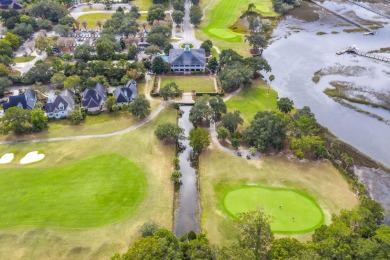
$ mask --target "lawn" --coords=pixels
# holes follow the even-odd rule
[[[309,195],[297,190],[282,188],[278,188],[254,186],[245,186],[243,187],[235,188],[227,193],[223,200],[224,209],[233,217],[237,217],[238,213],[246,212],[255,210],[259,207],[263,208],[266,214],[270,215],[271,225],[271,229],[274,233],[289,234],[307,233],[316,229],[324,223],[324,215],[321,209],[315,201]]]
[[[145,195],[146,187],[146,182],[144,174],[140,168],[126,158],[115,154],[105,154],[66,165],[47,168],[28,168],[16,170],[12,169],[3,169],[0,178],[0,228],[18,226],[41,226],[82,228],[106,225],[128,217],[137,209]]]
[[[91,14],[86,14],[81,16],[76,19],[81,23],[84,21],[87,22],[87,28],[90,29],[95,29],[100,28],[96,25],[97,21],[101,21],[104,24],[106,20],[110,19],[112,15],[112,13],[93,13]],[[82,24],[80,24],[80,27],[83,28]]]
[[[69,201],[73,203],[74,211],[70,211],[70,216],[65,218],[71,223],[70,218],[78,218],[81,224],[83,215],[90,218],[93,214],[97,220],[87,226],[100,225],[99,227],[71,228],[64,227],[60,228],[50,227],[44,223],[30,226],[4,228],[0,229],[0,259],[108,259],[116,252],[125,252],[133,241],[138,238],[138,227],[150,218],[169,230],[172,226],[173,198],[174,191],[170,177],[172,169],[172,159],[175,155],[175,145],[163,145],[154,135],[155,127],[164,122],[176,123],[177,110],[168,109],[161,112],[157,117],[147,124],[131,132],[106,138],[56,142],[4,145],[0,146],[0,154],[15,152],[15,158],[13,162],[7,165],[0,165],[0,176],[6,171],[19,177],[7,185],[17,188],[27,186],[29,181],[39,186],[39,174],[48,178],[40,180],[49,184],[59,184],[53,187],[47,186],[48,190],[52,191],[58,201],[63,203],[66,198],[62,197],[58,190],[65,189],[69,196]],[[72,170],[81,167],[84,160],[104,161],[103,155],[114,154],[113,161],[116,157],[128,159],[121,161],[119,169],[108,161],[104,164],[112,167],[108,169],[109,176],[87,176],[85,172],[78,171],[80,177],[75,173],[69,172],[69,178],[60,178],[57,183],[55,178],[49,174],[48,170],[66,168]],[[139,205],[133,209],[123,207],[124,200],[132,201],[131,191],[122,190],[131,188],[133,184],[138,182],[136,178],[132,178],[141,168],[146,184],[143,197],[139,198]],[[90,206],[96,213],[86,212],[77,203],[86,202],[86,198],[79,195],[84,194],[94,195],[94,188],[98,188],[99,193],[95,192],[96,198],[101,205],[106,205],[105,210]],[[22,166],[18,162],[26,153],[35,150],[45,154],[45,159],[41,161],[28,166]],[[55,202],[47,212],[60,212],[65,206]],[[44,200],[38,196],[42,193],[36,193],[33,198],[41,201],[42,206],[48,207]],[[51,214],[47,219],[47,224],[56,218],[56,214]],[[29,203],[20,202],[22,209],[28,209]],[[25,176],[21,175],[30,173],[35,174],[36,178]],[[16,209],[11,205],[7,205],[6,209]],[[69,186],[75,185],[75,187],[65,187],[65,183]],[[80,184],[80,180],[84,180],[85,184]],[[29,197],[20,197],[28,201]],[[73,189],[74,196],[69,195]],[[47,189],[42,189],[43,195]],[[84,191],[76,189],[91,189]],[[103,225],[103,220],[107,223],[112,223]],[[130,176],[123,176],[127,172]],[[114,120],[109,124],[115,124]],[[26,214],[26,218],[32,218]]]
[[[197,92],[215,92],[214,81],[214,79],[208,76],[162,76],[161,79],[160,87],[162,88],[163,87],[167,84],[171,82],[175,82],[183,92],[191,92],[194,90]]]
[[[255,11],[261,15],[262,17],[273,18],[277,17],[280,15],[274,11],[272,1],[270,0],[262,0],[258,2],[260,3],[256,3],[255,6],[256,7],[254,11]]]
[[[277,110],[277,92],[270,87],[268,96],[268,85],[262,80],[259,79],[254,81],[251,87],[245,88],[239,93],[226,102],[227,107],[229,111],[239,110],[241,112],[241,116],[244,120],[244,127],[249,125],[250,122],[253,118],[256,113],[267,110]]]
[[[28,62],[33,60],[37,57],[36,56],[32,56],[28,55],[30,56],[24,56],[16,57],[12,60],[16,63],[19,63]]]
[[[224,206],[224,200],[227,194],[238,187],[253,186],[283,188],[297,190],[315,200],[322,210],[325,216],[325,223],[330,223],[331,215],[339,213],[341,209],[350,209],[358,204],[358,198],[351,190],[348,183],[330,162],[301,162],[293,161],[283,156],[264,156],[257,160],[248,160],[222,152],[213,145],[202,154],[200,160],[199,177],[201,197],[202,217],[202,231],[207,234],[208,238],[215,243],[221,245],[226,245],[235,240],[234,218],[227,212]],[[288,235],[304,241],[310,239],[311,233]],[[245,206],[245,200],[238,200],[233,204]],[[287,210],[287,204],[283,203],[281,207]],[[277,233],[276,237],[286,236]],[[296,222],[301,215],[297,213]],[[278,207],[280,202],[275,202]],[[272,202],[265,202],[269,205]]]

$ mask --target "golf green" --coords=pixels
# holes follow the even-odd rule
[[[275,233],[289,234],[302,233],[307,233],[321,226],[324,222],[324,216],[323,212],[317,203],[313,199],[303,192],[291,189],[254,186],[246,186],[232,190],[225,195],[223,204],[227,212],[234,217],[239,213],[254,210],[258,207],[262,207],[267,214],[271,216],[271,230]]]
[[[106,225],[118,221],[130,216],[138,207],[144,198],[147,186],[143,171],[125,157],[115,154],[104,154],[63,166],[57,166],[49,168],[19,168],[1,169],[0,180],[0,227],[31,226],[85,228]]]

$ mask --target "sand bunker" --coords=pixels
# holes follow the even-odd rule
[[[12,153],[7,153],[3,155],[0,159],[0,164],[6,164],[11,162],[14,158],[14,154]]]
[[[38,151],[28,152],[20,161],[20,164],[26,164],[36,162],[41,160],[46,156],[43,154],[38,154]]]

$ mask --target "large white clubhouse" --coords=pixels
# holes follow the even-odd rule
[[[204,49],[191,49],[187,44],[184,49],[171,49],[169,52],[169,62],[171,65],[171,71],[178,72],[189,72],[200,71],[204,72],[206,65],[206,54]]]

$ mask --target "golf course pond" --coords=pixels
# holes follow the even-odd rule
[[[228,214],[235,218],[240,213],[254,210],[259,207],[264,208],[266,214],[270,215],[271,229],[274,233],[287,234],[294,234],[310,232],[324,224],[325,219],[323,211],[313,198],[301,191],[287,188],[279,188],[256,186],[245,186],[233,189],[226,193],[223,199],[223,205]]]

